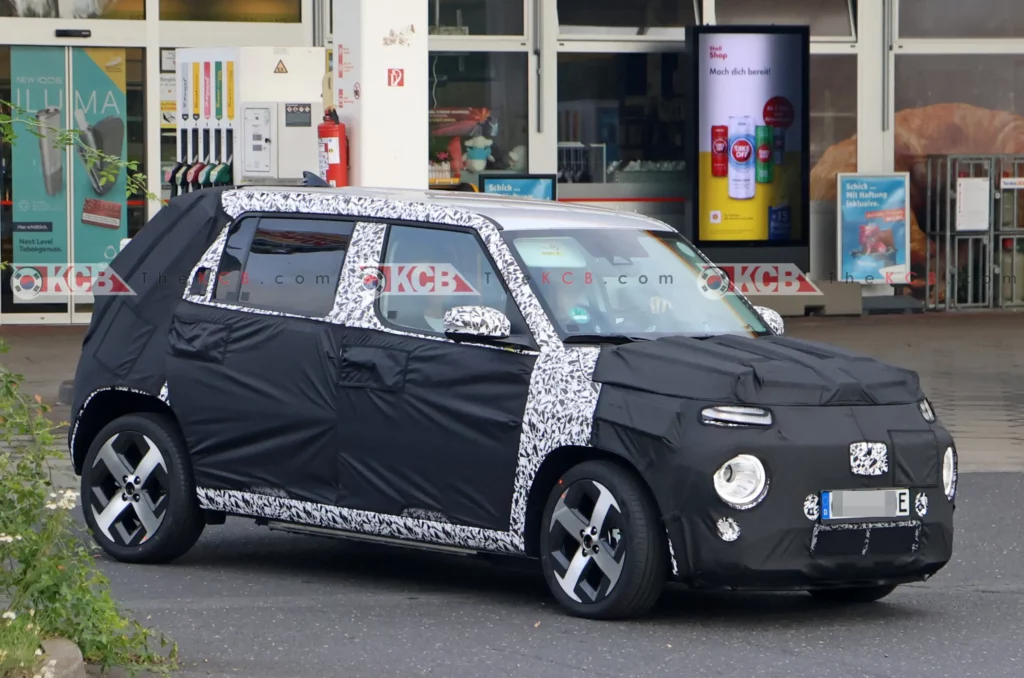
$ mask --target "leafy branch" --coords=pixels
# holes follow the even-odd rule
[[[141,196],[148,200],[155,201],[163,204],[167,202],[149,190],[147,177],[139,171],[140,162],[123,159],[119,156],[106,153],[89,145],[83,141],[81,130],[58,128],[43,124],[29,111],[10,102],[0,100],[0,145],[7,144],[13,145],[17,139],[19,126],[23,127],[26,132],[39,139],[51,138],[53,147],[59,150],[73,148],[80,154],[87,169],[91,171],[96,167],[100,185],[116,182],[120,172],[124,171],[127,196]]]

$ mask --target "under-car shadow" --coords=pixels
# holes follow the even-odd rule
[[[534,561],[516,558],[459,556],[393,546],[283,533],[245,526],[238,518],[230,530],[209,529],[192,551],[172,565],[269,579],[293,579],[297,582],[334,587],[353,585],[368,588],[400,589],[413,595],[478,596],[482,603],[544,609],[562,615]],[[780,623],[798,627],[806,625],[820,626],[824,613],[831,622],[845,620],[860,623],[893,622],[920,617],[923,611],[902,601],[900,590],[878,603],[840,607],[822,602],[805,593],[694,592],[677,585],[669,585],[658,604],[647,617],[630,623],[662,625],[747,626],[753,630]]]

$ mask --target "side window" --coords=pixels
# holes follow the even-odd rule
[[[345,255],[355,223],[345,221],[281,216],[243,219],[229,236],[216,280],[214,299],[244,306],[311,317],[324,317],[332,309]]]
[[[531,335],[522,316],[480,241],[474,233],[416,226],[390,226],[388,232],[384,256],[385,290],[378,298],[378,312],[385,323],[398,328],[429,334],[443,334],[443,319],[446,312],[456,306],[483,305],[505,312],[511,322],[512,338],[530,343]]]

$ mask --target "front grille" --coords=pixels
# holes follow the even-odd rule
[[[827,525],[816,525],[811,540],[811,551],[813,555],[821,557],[880,556],[891,556],[906,555],[914,552],[918,549],[920,525],[917,521],[904,521],[896,523],[858,523]]]

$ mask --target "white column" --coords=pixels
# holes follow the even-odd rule
[[[159,0],[146,0],[145,7],[145,110],[144,117],[147,189],[157,197],[161,196],[161,121],[160,78]],[[146,217],[147,221],[152,218],[162,205],[156,201],[147,201]]]
[[[884,35],[884,8],[886,4],[883,0],[878,0],[871,2],[858,2],[858,80],[857,84],[858,104],[857,132],[858,142],[858,170],[862,172],[887,172],[893,170],[892,121],[891,116],[889,132],[883,131],[883,106],[887,101],[890,111],[892,86],[890,78],[888,99],[883,96],[883,68],[889,68]]]
[[[340,120],[346,127],[350,148],[350,183],[355,186],[424,189],[428,187],[429,134],[427,109],[429,92],[428,7],[424,0],[335,0],[333,33],[334,41],[334,100]]]

